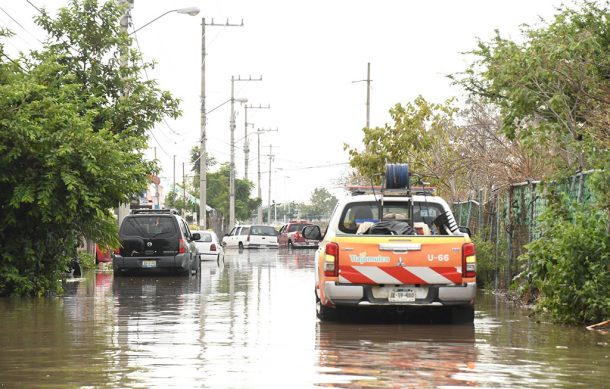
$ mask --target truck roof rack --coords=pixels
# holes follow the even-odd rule
[[[436,188],[427,186],[420,186],[408,188],[394,189],[388,189],[381,186],[351,186],[347,188],[350,192],[352,196],[371,194],[383,195],[387,197],[408,197],[412,195],[426,195],[431,196],[435,195]]]
[[[131,214],[171,214],[178,215],[179,213],[177,210],[173,209],[157,209],[143,208],[140,208],[136,209],[131,209]]]

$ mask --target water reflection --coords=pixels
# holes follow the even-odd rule
[[[390,387],[413,388],[464,385],[469,384],[458,377],[459,372],[473,368],[476,360],[475,334],[473,325],[443,325],[431,326],[388,324],[370,324],[356,325],[340,323],[318,323],[316,342],[319,354],[319,384],[339,384],[354,387]]]
[[[425,324],[401,315],[370,320],[349,320],[338,323],[323,323],[316,320],[313,293],[313,250],[234,250],[221,263],[203,262],[198,277],[113,277],[112,273],[88,273],[82,280],[67,285],[67,295],[62,298],[38,299],[0,299],[0,386],[15,387],[202,387],[206,388],[417,387],[604,387],[610,380],[608,336],[578,328],[555,326],[530,320],[522,311],[488,294],[478,295],[474,325]]]

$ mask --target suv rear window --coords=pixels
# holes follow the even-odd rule
[[[173,217],[169,216],[148,215],[146,216],[141,216],[127,217],[122,225],[120,233],[125,236],[137,236],[151,239],[155,237],[178,235],[178,233],[175,222]]]
[[[303,228],[304,227],[308,225],[309,224],[291,224],[287,230],[287,231],[284,232],[290,232],[301,231]]]
[[[276,231],[273,227],[269,226],[252,226],[250,230],[250,234],[252,235],[267,236],[276,236]]]

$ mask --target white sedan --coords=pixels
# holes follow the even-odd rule
[[[200,233],[200,239],[194,242],[198,249],[199,256],[200,260],[215,260],[219,261],[224,258],[224,250],[215,232],[206,230],[207,231],[192,231],[192,233]]]

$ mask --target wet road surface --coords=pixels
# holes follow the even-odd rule
[[[384,318],[374,321],[352,320],[336,323],[321,323],[315,317],[312,250],[228,250],[224,262],[203,262],[200,276],[190,278],[153,276],[115,278],[108,272],[88,273],[83,281],[70,283],[64,298],[18,299],[0,299],[0,385],[7,387],[111,387],[298,388],[324,387],[391,388],[454,387],[610,388],[610,355],[607,335],[578,328],[556,326],[531,320],[521,311],[484,292],[477,297],[475,325],[424,324],[404,318]]]

